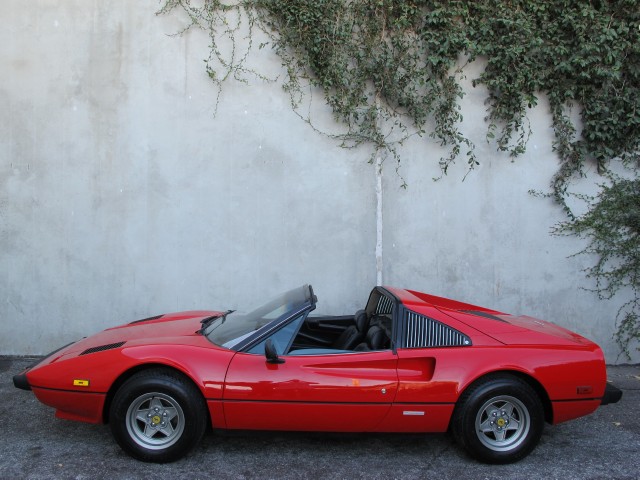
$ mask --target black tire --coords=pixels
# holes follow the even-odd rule
[[[124,383],[115,394],[110,410],[110,424],[112,433],[119,446],[127,453],[133,457],[143,461],[161,463],[172,462],[182,457],[194,447],[202,438],[208,423],[207,407],[201,393],[193,383],[178,373],[167,369],[152,369],[135,374]]]
[[[531,386],[515,376],[505,374],[498,376],[492,376],[481,379],[469,387],[460,397],[453,415],[451,430],[458,444],[464,447],[469,454],[482,462],[494,464],[504,464],[518,461],[530,453],[538,443],[544,427],[544,410],[540,398]]]

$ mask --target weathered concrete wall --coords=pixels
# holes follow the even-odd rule
[[[39,354],[105,327],[161,312],[199,308],[237,308],[298,284],[312,282],[320,299],[320,310],[331,314],[359,309],[376,280],[376,183],[374,166],[367,163],[368,152],[340,150],[334,142],[315,133],[290,110],[289,100],[277,83],[228,84],[214,117],[215,92],[204,71],[202,60],[207,54],[207,36],[195,33],[179,38],[166,36],[180,28],[176,17],[155,17],[156,1],[36,1],[0,0],[0,66],[0,281],[1,354]],[[545,189],[557,164],[551,150],[550,121],[542,104],[532,112],[533,135],[526,155],[513,164],[485,143],[483,91],[470,89],[464,101],[465,130],[476,142],[482,166],[462,183],[463,165],[438,182],[432,181],[441,151],[428,140],[415,141],[405,149],[402,173],[410,188],[404,192],[392,165],[385,165],[382,282],[449,296],[514,313],[520,312],[547,318],[593,338],[605,348],[609,363],[618,360],[616,346],[610,338],[619,301],[602,302],[580,288],[590,286],[581,271],[590,259],[566,258],[581,248],[576,239],[551,237],[548,230],[563,214],[549,201],[529,196],[528,189]],[[280,61],[267,48],[254,55],[262,68],[277,73]],[[330,123],[331,113],[321,107],[314,112],[319,122]]]
[[[477,155],[482,164],[465,178],[465,165],[459,164],[444,178],[435,182],[431,180],[439,174],[432,156],[445,154],[434,147],[411,145],[407,156],[412,160],[403,163],[402,174],[409,186],[407,191],[399,190],[399,180],[391,174],[385,177],[385,283],[411,285],[415,288],[516,314],[525,314],[549,320],[596,340],[603,348],[609,362],[626,362],[612,338],[617,311],[628,297],[622,296],[610,301],[600,301],[590,289],[595,288],[595,281],[586,278],[584,270],[593,264],[593,256],[576,255],[587,243],[574,237],[550,236],[553,225],[566,219],[562,211],[551,199],[532,196],[530,190],[548,192],[550,180],[559,166],[551,145],[553,135],[546,99],[541,98],[538,106],[529,112],[533,132],[525,154],[512,163],[508,156],[497,154],[494,146],[486,143],[485,107],[483,103],[486,92],[467,84],[467,95],[462,102],[465,121],[464,133],[475,142]],[[601,180],[593,167],[588,178],[574,188],[581,193],[594,194]],[[471,65],[465,72],[469,81],[480,74],[480,65]],[[573,204],[578,213],[584,209],[584,204]]]

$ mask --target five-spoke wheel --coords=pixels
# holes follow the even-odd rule
[[[504,451],[516,447],[526,439],[531,422],[528,410],[522,402],[514,397],[505,395],[490,399],[480,408],[476,416],[476,427],[480,441],[489,448],[496,451]]]
[[[184,413],[179,403],[169,395],[156,392],[150,392],[142,395],[130,404],[126,417],[126,424],[128,432],[134,441],[143,447],[151,449],[161,449],[170,446],[180,438],[184,429],[185,418]]]
[[[543,429],[544,421],[544,413],[541,401],[535,391],[525,382],[514,376],[504,374],[484,378],[469,387],[463,394],[458,401],[452,422],[452,431],[457,441],[475,458],[490,463],[511,463],[524,457],[537,445]]]
[[[190,450],[201,438],[206,428],[208,417],[205,403],[199,390],[187,379],[176,372],[163,369],[153,369],[136,374],[126,381],[115,394],[110,411],[110,422],[113,435],[120,446],[129,454],[140,460],[158,462],[168,462],[178,459]]]

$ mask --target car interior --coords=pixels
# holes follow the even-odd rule
[[[289,355],[306,355],[373,351],[391,349],[393,302],[374,289],[364,310],[358,310],[354,315],[338,316],[308,316],[305,320],[293,341],[289,350]]]

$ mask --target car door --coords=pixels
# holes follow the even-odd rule
[[[391,350],[378,351],[303,355],[281,355],[282,364],[268,363],[264,354],[239,352],[233,358],[227,372],[223,397],[224,414],[227,428],[239,429],[295,430],[318,431],[374,431],[390,409],[398,388],[397,357]]]
[[[393,406],[385,420],[379,427],[379,431],[434,432],[443,432],[447,430],[459,393],[459,386],[456,380],[461,370],[465,368],[463,364],[470,361],[467,348],[472,344],[470,337],[453,327],[424,314],[401,308],[398,317],[399,324],[398,347],[398,392]],[[451,318],[450,322],[459,327],[458,323]]]

